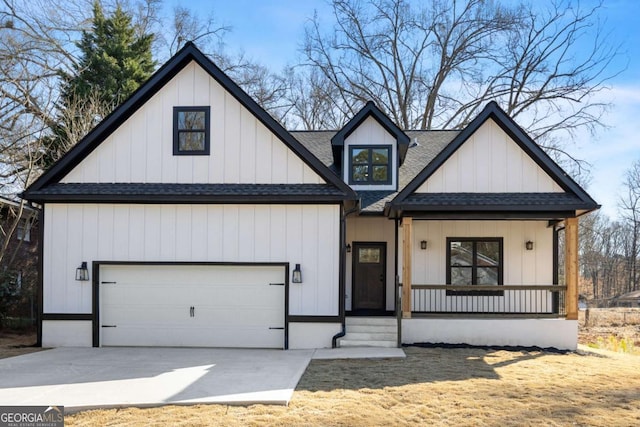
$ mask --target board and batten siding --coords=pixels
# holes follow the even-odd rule
[[[354,242],[364,243],[369,242],[386,242],[386,310],[392,311],[395,310],[395,222],[383,217],[375,217],[371,218],[363,217],[348,217],[346,229],[346,242],[353,246]],[[345,307],[348,312],[352,309],[353,293],[352,283],[353,281],[353,259],[356,255],[354,250],[346,256],[346,296]]]
[[[350,164],[350,146],[373,146],[377,145],[386,146],[391,146],[391,158],[390,171],[392,175],[391,185],[349,185],[356,190],[391,190],[396,189],[397,177],[397,167],[398,163],[397,156],[397,143],[396,138],[392,135],[372,117],[368,117],[346,138],[344,142],[343,165],[346,165],[343,169],[343,180],[349,184]]]
[[[440,193],[453,192],[488,193],[553,192],[563,192],[562,188],[513,141],[492,119],[489,119],[416,190],[417,193]]]
[[[192,61],[60,181],[66,183],[238,183],[250,184],[325,183],[323,179],[271,132],[246,108],[195,62]],[[173,156],[173,110],[174,106],[210,106],[211,138],[211,153],[205,156]]]
[[[448,237],[464,238],[503,237],[503,277],[504,285],[553,285],[553,230],[545,221],[427,221],[413,220],[412,263],[412,284],[441,285],[446,284],[446,241]],[[534,241],[534,249],[530,251],[525,250],[525,241]],[[427,240],[427,250],[422,250],[419,244],[423,240]],[[402,245],[398,245],[400,249],[399,265],[403,265],[401,259]]]
[[[108,261],[191,262],[289,262],[292,270],[296,263],[302,264],[303,284],[290,283],[289,315],[338,316],[340,209],[338,205],[138,205],[116,204],[45,204],[45,212],[43,272],[44,313],[92,313],[92,283],[75,281],[75,271],[82,261]]]

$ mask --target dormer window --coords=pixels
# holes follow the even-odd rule
[[[174,107],[173,122],[173,155],[210,155],[210,106],[199,106],[197,107]]]
[[[350,170],[349,179],[349,183],[353,185],[380,185],[391,184],[392,175],[391,166],[391,146],[350,146],[349,164]]]

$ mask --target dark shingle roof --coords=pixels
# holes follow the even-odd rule
[[[93,200],[104,201],[116,201],[162,203],[198,202],[205,203],[226,203],[294,201],[299,202],[324,202],[344,200],[345,194],[334,186],[329,184],[188,184],[144,183],[57,183],[31,193],[30,197],[37,200],[89,201]]]
[[[411,141],[404,161],[399,170],[399,180],[398,191],[361,191],[357,192],[361,199],[361,212],[376,213],[383,212],[385,203],[390,201],[430,162],[458,135],[459,131],[432,131],[414,130],[405,132]],[[331,139],[338,131],[292,131],[291,134],[319,159],[335,173],[340,174],[333,160],[331,145]]]
[[[532,211],[539,210],[556,210],[560,211],[580,209],[584,203],[576,195],[565,193],[413,193],[400,205],[402,209],[407,210],[415,209],[420,210],[428,209],[440,211],[444,210],[469,211],[522,210]]]

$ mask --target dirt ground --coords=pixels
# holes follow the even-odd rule
[[[406,347],[407,359],[357,360],[313,360],[303,376],[288,407],[257,405],[247,407],[219,405],[175,406],[142,409],[132,408],[88,411],[65,416],[66,426],[254,426],[263,425],[286,426],[380,426],[385,425],[536,426],[621,426],[640,425],[640,356],[592,350],[566,354],[540,351],[513,351],[473,348],[451,349]],[[0,358],[37,350],[32,347],[13,347],[33,344],[35,337],[0,334]],[[581,332],[581,338],[593,336]]]
[[[579,343],[586,345],[592,345],[595,343],[602,342],[606,343],[614,339],[614,343],[623,339],[633,344],[633,351],[640,356],[640,309],[634,308],[609,308],[607,309],[596,309],[580,310],[579,315]]]
[[[628,325],[624,326],[603,326],[581,327],[579,331],[579,343],[586,345],[598,342],[598,338],[603,340],[607,340],[611,337],[615,337],[619,340],[624,338],[633,343],[636,350],[640,352],[640,325]]]
[[[41,348],[35,347],[36,339],[35,332],[21,333],[0,330],[0,359],[3,358],[11,357],[42,350]]]

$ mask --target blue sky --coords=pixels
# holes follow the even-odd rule
[[[575,141],[566,145],[567,151],[575,157],[585,160],[591,164],[592,180],[587,190],[603,207],[603,212],[613,218],[617,216],[617,203],[624,174],[634,160],[640,159],[640,23],[640,0],[605,0],[599,17],[611,43],[623,45],[624,54],[612,65],[618,69],[628,64],[625,70],[609,83],[610,89],[598,96],[601,100],[612,102],[613,106],[603,119],[608,128],[598,130],[595,136],[585,132],[578,135]],[[229,26],[233,29],[224,37],[225,49],[228,53],[242,51],[250,58],[279,71],[287,64],[295,64],[300,44],[303,38],[305,24],[316,10],[322,21],[331,22],[332,16],[326,1],[322,0],[193,0],[188,3],[189,7],[205,16],[212,13],[218,23]],[[176,5],[185,3],[178,0],[166,0],[165,6],[169,11]],[[581,4],[587,6],[594,4],[595,0],[582,1]]]

